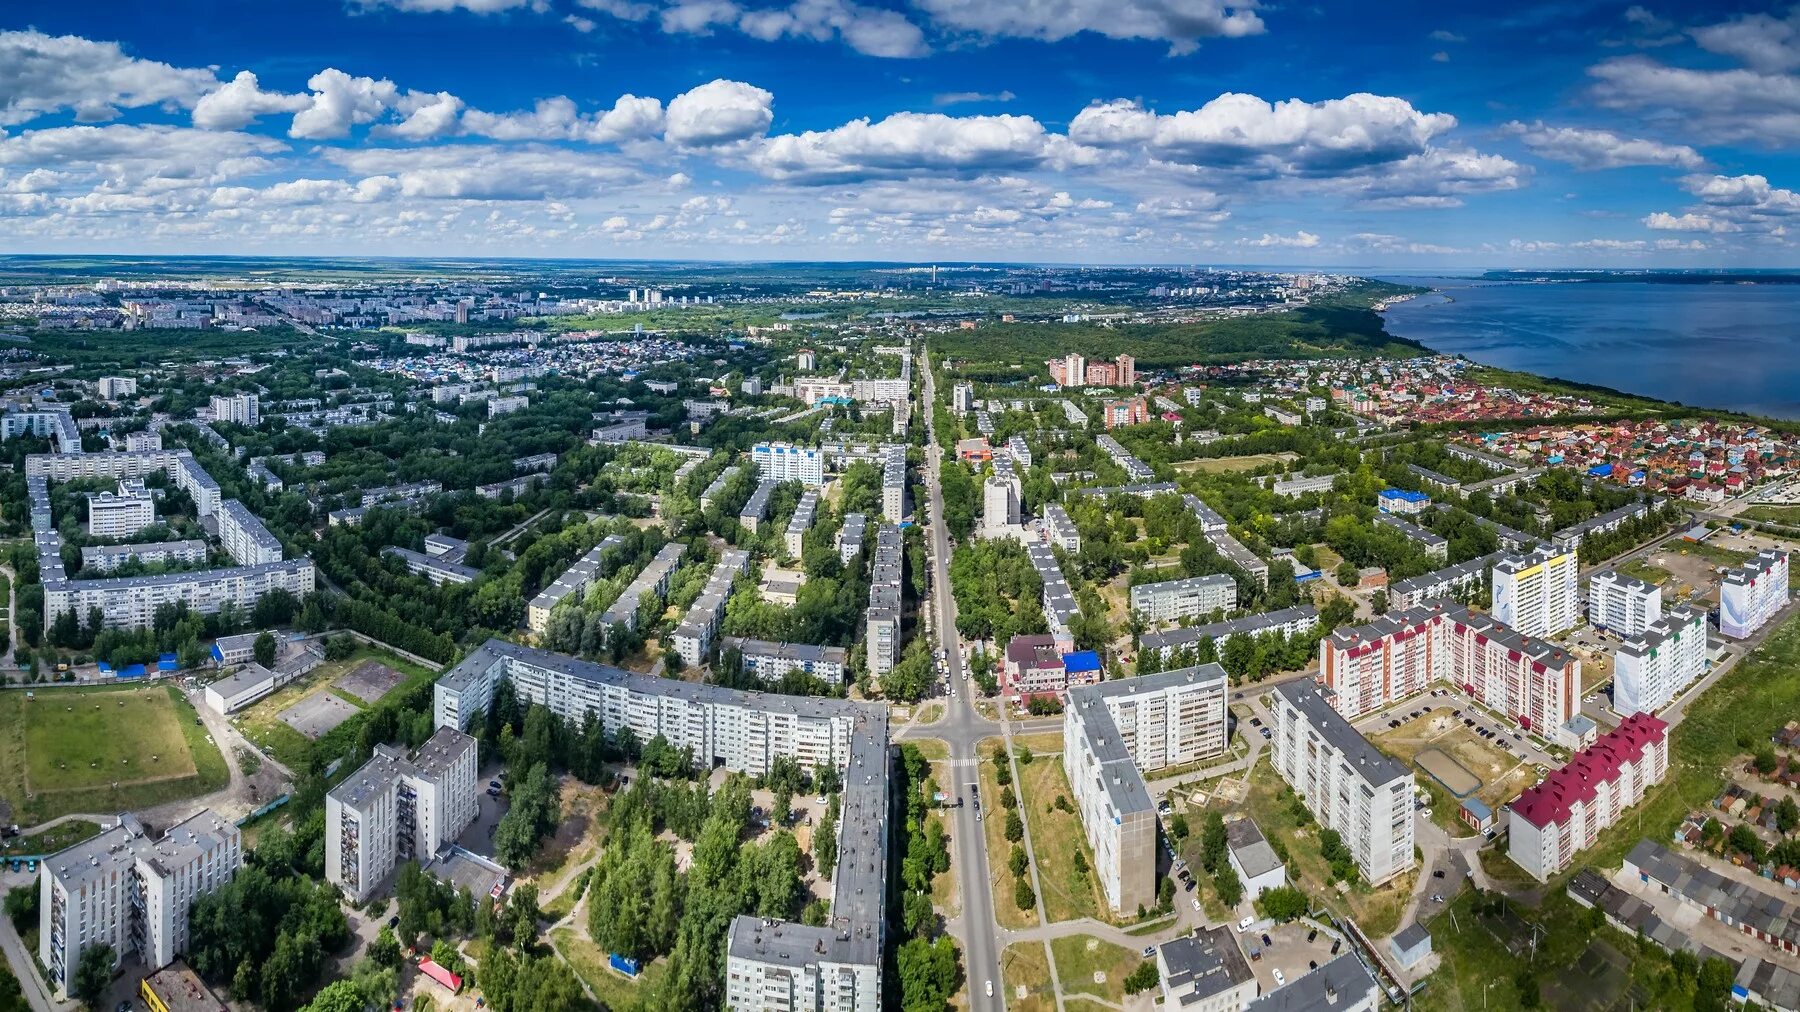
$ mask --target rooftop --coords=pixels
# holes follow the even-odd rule
[[[1407,766],[1377,750],[1324,700],[1314,683],[1307,679],[1277,686],[1273,691],[1300,712],[1306,723],[1341,755],[1354,773],[1372,787],[1378,787],[1411,775]]]

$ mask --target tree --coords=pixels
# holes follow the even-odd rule
[[[274,637],[271,632],[265,630],[258,635],[253,643],[253,653],[255,662],[265,667],[272,667],[275,661],[277,645]]]
[[[304,1006],[303,1012],[362,1012],[370,1003],[366,1002],[362,991],[354,980],[337,980],[320,990],[311,1002]]]
[[[1265,890],[1257,899],[1256,905],[1261,913],[1265,916],[1278,921],[1290,921],[1304,914],[1308,908],[1307,896],[1297,887],[1284,885]]]
[[[1158,986],[1160,982],[1159,972],[1154,961],[1145,960],[1132,970],[1124,979],[1124,987],[1127,994],[1134,995]]]
[[[1190,834],[1190,827],[1185,815],[1175,814],[1169,821],[1169,833],[1178,842],[1184,842]]]
[[[71,980],[71,989],[74,995],[90,1008],[98,1008],[110,985],[114,966],[114,951],[110,943],[83,948]]]
[[[1008,809],[1005,818],[1004,836],[1009,841],[1016,843],[1023,838],[1023,826],[1021,818],[1016,809]]]
[[[1024,875],[1028,867],[1028,857],[1022,846],[1015,844],[1011,849],[1009,856],[1009,869],[1016,878]]]
[[[1035,906],[1036,896],[1028,880],[1022,877],[1015,880],[1014,891],[1014,901],[1019,910],[1030,910]]]
[[[1225,862],[1227,843],[1226,830],[1221,815],[1216,811],[1208,811],[1203,820],[1201,847],[1201,865],[1208,873],[1215,873]]]
[[[1235,870],[1227,862],[1222,864],[1215,874],[1215,886],[1221,903],[1228,907],[1236,907],[1243,897],[1243,886]]]
[[[1767,776],[1773,773],[1778,768],[1778,758],[1769,744],[1765,743],[1758,746],[1753,757],[1754,766],[1758,773]]]

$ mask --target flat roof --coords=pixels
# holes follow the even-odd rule
[[[1178,628],[1160,632],[1146,632],[1141,639],[1142,649],[1168,649],[1199,643],[1203,638],[1212,637],[1216,642],[1235,634],[1256,634],[1298,622],[1315,623],[1318,617],[1317,609],[1311,605],[1302,605],[1271,612],[1255,614],[1204,625]]]
[[[1311,1012],[1335,1006],[1349,1006],[1379,991],[1375,979],[1352,951],[1347,951],[1317,969],[1299,976],[1284,986],[1261,996],[1244,1007],[1244,1012]]]
[[[258,688],[276,679],[275,673],[258,663],[253,661],[244,665],[242,669],[228,677],[209,684],[208,688],[215,691],[222,697],[229,700],[247,691]]]
[[[1253,980],[1254,976],[1230,930],[1224,927],[1201,929],[1196,935],[1178,937],[1157,947],[1169,972],[1163,983],[1185,1005],[1216,996]]]
[[[1284,865],[1277,856],[1253,818],[1246,817],[1226,823],[1228,847],[1245,875],[1254,879]]]
[[[1274,691],[1299,711],[1310,727],[1341,753],[1352,772],[1371,786],[1380,786],[1411,775],[1407,766],[1379,751],[1333,708],[1325,700],[1311,681],[1303,680],[1276,686]]]

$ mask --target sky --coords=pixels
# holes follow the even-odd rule
[[[1797,267],[1800,255],[1785,223],[1800,214],[1800,8],[1722,4],[1321,2],[1313,5],[1212,0],[336,0],[9,1],[0,12],[0,252],[1362,265],[1398,271],[1550,266]]]

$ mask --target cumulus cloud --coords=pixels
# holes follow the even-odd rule
[[[359,0],[357,5],[365,9],[385,7],[408,12],[435,13],[461,10],[479,14],[490,14],[525,7],[541,9],[545,6],[544,0]]]
[[[1232,5],[1219,0],[1010,0],[1002,3],[991,0],[914,0],[915,5],[929,15],[937,27],[987,37],[1013,37],[1056,42],[1087,31],[1113,39],[1167,42],[1173,55],[1195,51],[1201,40],[1218,37],[1231,38],[1262,34],[1266,27],[1256,12],[1259,4],[1252,0]]]
[[[863,118],[830,130],[771,137],[751,159],[758,170],[773,178],[801,182],[819,182],[901,177],[920,174],[976,174],[1035,168],[1070,148],[1065,139],[1049,133],[1033,117],[1012,115],[955,117],[940,114],[900,113],[875,122]]]
[[[1240,246],[1263,248],[1316,248],[1320,242],[1320,236],[1300,229],[1293,236],[1265,233],[1258,238],[1241,238],[1237,240]]]
[[[393,82],[365,77],[354,77],[334,68],[329,68],[312,76],[307,83],[311,93],[307,106],[295,114],[289,130],[289,136],[302,139],[317,140],[342,138],[348,135],[352,126],[374,122],[399,100],[399,90]]]
[[[1787,17],[1780,18],[1764,13],[1748,14],[1717,24],[1695,28],[1690,33],[1701,48],[1711,52],[1733,58],[1754,70],[1766,72],[1785,72],[1800,68],[1800,11],[1791,11]]]
[[[1655,230],[1718,233],[1742,231],[1743,226],[1704,214],[1686,213],[1678,216],[1665,212],[1655,212],[1645,217],[1642,222],[1649,228]]]
[[[1633,166],[1666,166],[1687,169],[1699,168],[1705,161],[1698,151],[1689,146],[1625,137],[1608,130],[1548,126],[1540,121],[1528,124],[1516,121],[1505,125],[1504,130],[1519,137],[1526,146],[1539,156],[1569,163],[1581,169],[1603,169]]]
[[[637,167],[613,156],[534,145],[521,148],[461,145],[425,148],[329,149],[325,158],[358,176],[392,176],[401,195],[416,198],[508,201],[595,197],[612,188],[641,183],[645,178]]]
[[[0,31],[0,126],[22,124],[45,114],[72,108],[81,122],[97,122],[116,118],[119,109],[163,105],[187,109],[218,82],[211,70],[180,68],[127,55],[117,43],[93,41],[76,36],[51,36],[35,30]]]
[[[396,105],[396,109],[404,118],[401,122],[384,128],[383,133],[413,141],[420,141],[447,135],[456,130],[463,105],[462,100],[447,92],[431,94],[411,92]]]
[[[838,39],[864,55],[891,58],[919,57],[929,52],[922,30],[899,12],[859,4],[851,0],[796,0],[774,5],[760,5],[729,0],[658,0],[657,4],[627,0],[578,0],[585,9],[635,23],[653,19],[662,32],[673,34],[707,35],[717,30],[733,30],[763,41],[792,38],[824,42]]]
[[[718,79],[676,96],[668,105],[664,137],[672,143],[685,148],[706,148],[727,145],[763,135],[773,121],[772,92],[743,82]]]
[[[241,71],[230,81],[201,97],[193,108],[192,121],[196,127],[213,130],[239,130],[263,115],[297,112],[311,105],[311,99],[303,94],[293,95],[262,90],[256,74],[249,71]]]

